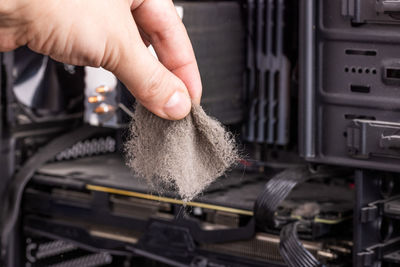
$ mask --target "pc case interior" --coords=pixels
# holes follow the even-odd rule
[[[24,48],[1,54],[0,129],[0,189],[2,198],[1,239],[1,266],[11,267],[22,266],[246,266],[396,266],[400,263],[400,59],[400,0],[227,0],[203,1],[181,0],[175,2],[193,44],[202,78],[204,90],[202,104],[207,113],[224,123],[237,137],[243,156],[237,166],[210,186],[205,192],[191,202],[183,203],[172,189],[162,193],[150,187],[125,166],[122,149],[135,100],[115,76],[105,70],[63,64]]]

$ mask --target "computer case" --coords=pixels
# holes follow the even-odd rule
[[[23,47],[11,52],[1,53],[0,128],[0,190],[2,198],[1,231],[1,267],[26,266],[280,266],[397,266],[400,262],[400,156],[399,152],[400,58],[397,50],[400,43],[400,1],[376,0],[180,0],[174,2],[181,14],[194,48],[204,87],[202,104],[207,113],[220,120],[237,137],[242,157],[234,168],[207,188],[204,193],[189,202],[182,201],[173,189],[157,190],[135,175],[124,163],[123,146],[135,100],[115,76],[105,70],[63,64]]]

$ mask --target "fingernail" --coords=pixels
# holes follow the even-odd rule
[[[189,97],[183,93],[179,91],[176,91],[170,98],[164,107],[164,111],[170,118],[171,119],[176,120],[184,118],[188,113],[190,110],[190,106],[191,106]]]

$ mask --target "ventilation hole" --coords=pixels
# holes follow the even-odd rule
[[[370,72],[370,71],[367,67],[365,70],[366,75],[367,74],[371,73]]]
[[[357,93],[370,93],[370,86],[356,85],[351,85],[350,88],[351,91]]]
[[[350,49],[346,49],[345,52],[348,55],[353,55],[370,56],[376,56],[377,52],[373,50],[366,50]]]
[[[348,135],[347,132],[343,132],[343,135],[346,139]]]
[[[376,69],[372,69],[372,74],[377,74],[377,70]]]
[[[387,69],[386,70],[386,77],[390,79],[400,79],[400,69],[398,68],[389,68]]]
[[[363,72],[362,68],[359,68],[358,70],[358,74],[359,72],[360,74]]]
[[[349,68],[347,67],[345,67],[344,70],[346,73],[349,72]]]
[[[354,67],[353,66],[351,70],[354,74],[356,72],[356,68]]]
[[[362,115],[350,114],[345,114],[344,116],[346,120],[362,119],[365,120],[375,120],[377,119],[373,116]]]

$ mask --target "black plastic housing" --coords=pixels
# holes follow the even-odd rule
[[[202,78],[203,88],[202,105],[206,112],[226,124],[233,124],[241,122],[244,117],[244,79],[246,62],[245,23],[240,2],[236,1],[174,1],[175,5],[183,8],[183,16],[182,20],[186,28],[195,52],[200,73]]]
[[[285,23],[285,9],[288,1],[280,0],[273,1],[261,0],[259,1],[247,0],[247,85],[247,113],[246,130],[244,136],[245,141],[282,146],[289,144],[290,78],[290,62],[285,54],[284,38],[286,26]]]
[[[380,13],[380,4],[366,4],[374,1],[352,1],[330,0],[323,1],[303,0],[301,4],[300,17],[300,107],[300,152],[308,161],[400,172],[400,155],[398,133],[400,129],[400,55],[398,51],[400,43],[400,20],[397,20],[385,13]],[[343,10],[349,2],[359,3],[353,6],[360,18],[367,17],[375,12],[376,19],[355,19]]]

